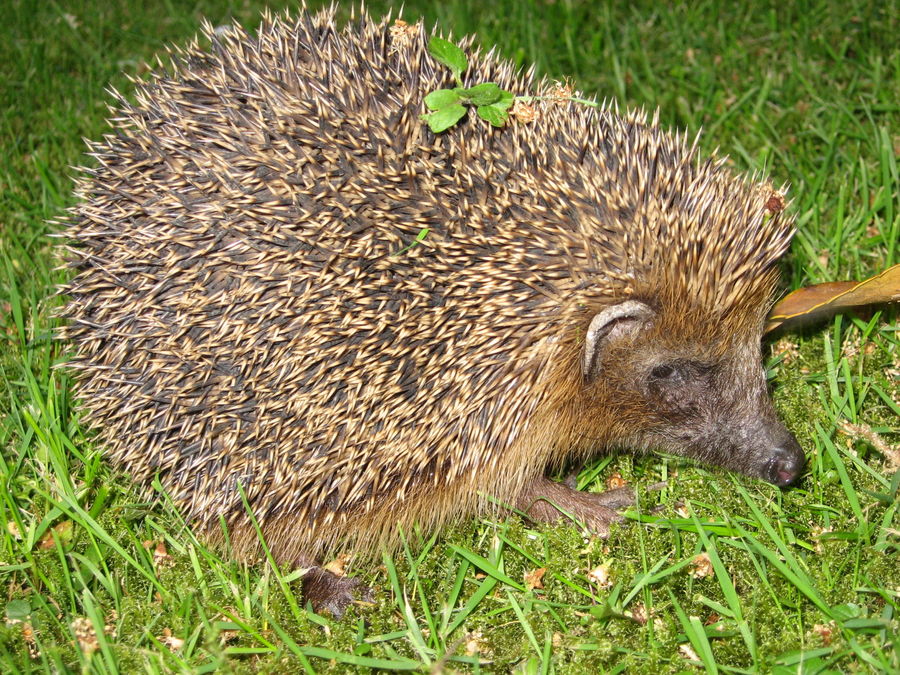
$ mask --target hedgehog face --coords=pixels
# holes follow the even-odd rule
[[[707,463],[719,465],[784,487],[797,479],[805,463],[801,447],[776,416],[767,388],[761,361],[759,334],[749,335],[724,345],[707,331],[704,339],[670,343],[666,335],[684,336],[683,324],[678,332],[645,303],[631,300],[603,310],[594,317],[587,332],[582,360],[583,374],[594,395],[616,420],[619,438],[611,440],[614,444],[642,448],[660,448]]]
[[[786,486],[797,478],[804,465],[804,456],[796,440],[777,418],[767,391],[764,372],[758,367],[759,355],[741,362],[694,360],[672,354],[654,360],[640,372],[641,393],[650,419],[657,423],[646,430],[645,437],[649,443],[705,462],[722,466],[761,478],[779,486]]]

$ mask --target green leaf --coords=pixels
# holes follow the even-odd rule
[[[478,106],[491,104],[496,102],[501,98],[502,91],[496,83],[488,82],[479,84],[467,89],[457,90],[458,94],[472,104]]]
[[[448,89],[442,89],[431,92],[423,99],[427,107],[431,110],[437,110],[460,102],[460,97],[456,91]]]
[[[493,104],[490,105],[477,106],[477,112],[478,116],[487,121],[494,127],[503,127],[508,119],[508,112],[500,109]]]
[[[494,104],[504,110],[506,110],[514,104],[515,98],[514,93],[504,90],[500,90],[500,95],[498,99]]]
[[[500,127],[504,126],[508,118],[508,110],[514,102],[515,97],[511,92],[504,90],[499,90],[499,95],[497,100],[489,105],[482,105],[477,108],[477,112],[480,117],[496,127]]]
[[[432,57],[441,63],[449,67],[453,73],[455,78],[459,79],[460,75],[468,68],[468,63],[464,51],[452,43],[441,38],[435,37],[429,41],[428,50]]]
[[[31,606],[28,600],[24,599],[16,599],[10,601],[6,606],[5,612],[7,620],[12,621],[26,621],[30,615],[32,610]]]
[[[838,605],[831,608],[832,614],[833,617],[841,622],[856,618],[860,616],[861,609],[858,605],[851,603],[845,603],[847,604]]]
[[[511,92],[504,89],[500,89],[500,94],[497,100],[489,105],[482,105],[478,106],[478,117],[489,122],[496,127],[502,127],[506,122],[509,117],[508,111],[510,107],[516,99]]]
[[[456,103],[444,107],[422,116],[427,122],[433,133],[439,133],[453,126],[466,115],[466,109],[463,105]]]

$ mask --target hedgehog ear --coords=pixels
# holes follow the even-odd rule
[[[647,305],[639,301],[629,300],[604,309],[593,317],[587,330],[582,361],[582,372],[587,381],[593,380],[600,372],[600,366],[603,352],[610,343],[625,336],[633,334],[647,325],[654,315],[653,310]]]

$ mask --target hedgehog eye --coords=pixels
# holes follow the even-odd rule
[[[651,371],[650,375],[652,379],[660,380],[669,378],[673,376],[675,372],[675,368],[672,365],[664,364],[654,367]]]
[[[690,361],[676,361],[674,362],[659,364],[651,369],[648,380],[651,382],[672,384],[681,383],[693,380],[708,379],[713,370],[713,366],[705,363]]]

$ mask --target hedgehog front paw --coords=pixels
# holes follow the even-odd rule
[[[610,523],[621,521],[622,517],[612,509],[627,507],[634,504],[636,499],[632,488],[619,488],[602,493],[590,493],[580,492],[564,484],[541,477],[530,484],[521,492],[516,505],[518,509],[524,512],[534,521],[551,523],[559,521],[569,515],[585,525],[589,530],[602,537],[608,536]]]
[[[325,569],[318,567],[313,567],[303,577],[303,597],[312,604],[313,609],[318,613],[326,611],[337,619],[341,618],[351,602],[357,601],[366,602],[373,602],[373,590],[354,577],[340,577]]]

